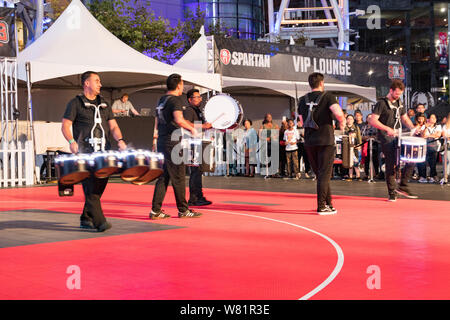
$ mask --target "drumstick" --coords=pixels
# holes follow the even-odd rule
[[[216,119],[211,122],[211,124],[215,122],[219,119],[225,115],[225,113],[223,113],[219,115]]]

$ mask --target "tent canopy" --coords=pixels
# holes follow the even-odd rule
[[[150,58],[130,47],[117,38],[99,23],[90,13],[80,0],[73,0],[63,13],[44,34],[28,47],[18,54],[18,80],[27,81],[26,64],[30,63],[30,82],[43,87],[80,87],[79,74],[89,70],[99,72],[101,76],[103,87],[114,89],[146,87],[163,82],[172,73],[179,73],[186,82],[202,87],[214,90],[221,91],[219,75],[214,75],[169,65]]]

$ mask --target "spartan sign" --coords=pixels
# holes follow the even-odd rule
[[[8,25],[4,20],[0,20],[0,43],[5,43],[5,44],[9,42],[9,34]]]

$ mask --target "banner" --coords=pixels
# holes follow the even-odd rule
[[[439,40],[436,51],[438,56],[440,68],[445,69],[447,68],[448,64],[448,54],[447,50],[448,44],[447,34],[444,32],[440,32],[439,35]]]
[[[16,47],[15,30],[14,21],[15,13],[15,9],[13,8],[0,7],[0,57],[16,57]]]
[[[219,69],[215,72],[220,72],[225,76],[245,78],[307,82],[309,73],[318,72],[325,74],[325,83],[332,83],[351,84],[370,87],[388,86],[392,79],[405,79],[405,70],[399,57],[329,49],[287,45],[227,38],[215,38],[216,44],[219,54]]]

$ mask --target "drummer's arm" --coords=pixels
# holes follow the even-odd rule
[[[78,146],[77,142],[73,139],[73,135],[71,130],[73,122],[71,120],[64,118],[62,120],[62,129],[61,127],[62,133],[65,138],[69,143],[71,152],[75,154],[78,153]]]
[[[414,125],[406,113],[401,116],[401,117],[403,124],[407,126],[410,130],[413,130],[415,128]]]
[[[368,123],[373,127],[379,130],[386,131],[389,136],[395,136],[396,134],[395,130],[381,123],[379,120],[380,115],[373,113],[372,114],[368,116]]]
[[[332,105],[329,108],[339,123],[339,127],[341,131],[343,131],[345,127],[345,122],[346,122],[344,113],[343,112],[339,104],[336,103]]]
[[[117,144],[120,150],[125,150],[127,147],[122,135],[121,131],[115,119],[110,119],[108,122],[110,129],[110,131],[113,137],[117,142]]]
[[[197,132],[193,124],[185,119],[183,116],[183,112],[177,110],[173,112],[173,115],[175,123],[182,128],[186,129],[190,131],[191,131],[192,135],[195,136],[197,135]]]

